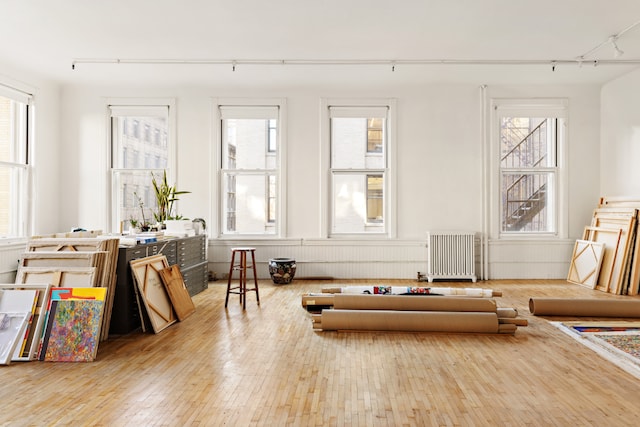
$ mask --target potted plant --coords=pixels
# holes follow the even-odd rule
[[[133,227],[135,233],[142,231],[149,231],[151,227],[150,226],[146,219],[144,209],[144,203],[138,194],[135,192],[133,193],[137,200],[141,213],[142,220],[140,221],[132,217],[129,219],[132,229]]]
[[[178,191],[175,185],[169,185],[167,179],[167,174],[164,169],[162,179],[157,179],[153,172],[151,173],[152,177],[152,183],[155,193],[157,206],[157,210],[153,215],[157,223],[164,223],[164,221],[174,219],[182,219],[182,216],[178,215],[173,215],[174,202],[180,199],[176,196],[190,193],[190,191]]]

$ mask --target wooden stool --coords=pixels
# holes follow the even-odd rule
[[[243,310],[246,309],[246,295],[247,291],[255,291],[258,305],[260,304],[255,259],[255,248],[251,247],[239,247],[231,249],[232,253],[231,258],[226,297],[225,302],[225,308],[227,307],[230,294],[240,294],[240,302],[243,306]],[[247,269],[253,269],[254,288],[247,288]],[[240,276],[238,286],[232,286],[232,277],[234,271],[239,271]],[[247,266],[247,253],[251,253],[251,264]],[[239,253],[239,259],[236,264],[236,253]]]

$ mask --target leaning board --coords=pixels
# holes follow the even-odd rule
[[[177,316],[180,321],[184,320],[195,312],[195,306],[187,289],[182,275],[178,265],[174,265],[170,267],[159,271],[161,278],[169,296],[176,312]]]
[[[158,333],[177,321],[174,309],[169,296],[164,286],[160,277],[159,271],[169,267],[167,259],[165,255],[155,255],[153,256],[132,260],[130,263],[132,274],[145,308],[150,320],[154,333]]]

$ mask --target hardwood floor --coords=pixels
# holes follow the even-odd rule
[[[562,281],[497,281],[449,283],[445,286],[480,287],[503,291],[503,296],[496,299],[499,307],[515,307],[530,326],[519,327],[515,335],[365,332],[313,332],[309,313],[301,307],[301,295],[328,286],[374,283],[416,285],[416,281],[295,281],[291,284],[277,286],[265,280],[260,281],[261,305],[257,307],[253,293],[249,294],[245,313],[232,295],[227,311],[224,307],[225,284],[212,281],[208,290],[194,297],[196,314],[156,335],[137,332],[100,343],[97,360],[91,363],[16,362],[0,368],[0,424],[10,426],[72,425],[117,426],[139,425],[242,426],[252,425],[349,426],[631,426],[640,425],[640,381],[548,324],[548,319],[530,315],[528,304],[529,297],[625,298],[594,291]]]

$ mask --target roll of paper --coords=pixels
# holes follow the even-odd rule
[[[495,300],[484,298],[476,298],[432,296],[388,295],[365,295],[343,294],[335,294],[333,303],[334,309],[367,310],[391,310],[414,311],[436,311],[477,312],[496,312],[497,309]]]
[[[636,299],[632,300],[586,299],[556,298],[530,298],[529,303],[530,312],[535,315],[550,316],[602,317],[618,317],[623,318],[627,317],[636,318],[640,318],[640,300]]]
[[[321,329],[326,330],[351,330],[384,331],[438,332],[485,333],[498,333],[499,325],[496,313],[482,312],[442,312],[420,311],[391,311],[387,310],[373,311],[351,310],[337,310],[324,310],[322,314]]]

